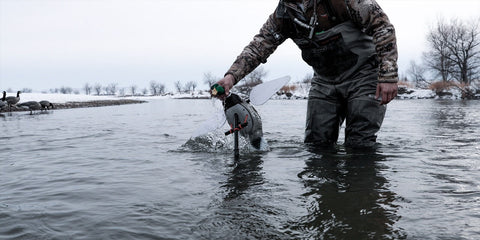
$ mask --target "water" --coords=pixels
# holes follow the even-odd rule
[[[381,146],[374,152],[347,152],[342,146],[335,152],[321,152],[302,145],[306,105],[306,101],[270,101],[257,109],[263,119],[265,137],[269,144],[269,151],[255,152],[243,143],[240,160],[234,161],[232,150],[232,138],[220,136],[223,129],[206,137],[189,141],[191,134],[220,107],[211,100],[156,100],[143,104],[53,111],[49,114],[29,115],[23,112],[0,116],[1,137],[0,142],[0,239],[480,239],[480,105],[477,101],[397,100],[390,104],[383,127],[377,136]]]

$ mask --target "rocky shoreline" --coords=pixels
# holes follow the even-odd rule
[[[148,101],[141,100],[123,99],[119,99],[117,100],[105,100],[83,101],[70,102],[62,103],[53,103],[54,107],[53,110],[62,109],[83,108],[97,107],[112,106],[118,105],[133,104],[139,104],[147,102]],[[25,109],[13,107],[11,110],[13,112],[30,111]],[[3,112],[7,112],[10,110],[6,109],[3,109]]]

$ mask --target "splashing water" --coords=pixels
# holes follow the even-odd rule
[[[193,132],[192,137],[192,138],[199,137],[199,136],[207,134],[220,128],[225,124],[226,120],[226,118],[223,110],[223,106],[216,104],[219,102],[217,101],[211,103],[214,109],[214,111],[211,115],[211,117],[199,125],[197,129]]]
[[[233,136],[225,136],[224,133],[219,130],[215,130],[215,131],[195,137],[191,137],[186,143],[181,146],[179,150],[184,151],[202,152],[217,153],[224,153],[233,152],[234,148],[234,140]],[[261,138],[260,147],[259,149],[255,148],[245,137],[239,136],[239,146],[240,152],[244,153],[257,152],[265,152],[270,150],[268,143],[264,138]]]

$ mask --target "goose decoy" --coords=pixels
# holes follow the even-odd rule
[[[7,103],[9,107],[10,112],[11,110],[12,105],[16,105],[20,100],[20,93],[22,92],[18,91],[17,90],[17,94],[16,97],[12,96],[7,97],[5,98]]]
[[[0,100],[0,110],[2,109],[7,105],[5,101],[6,96],[6,92],[4,90],[3,92],[3,96]]]
[[[40,110],[46,110],[53,109],[54,107],[54,105],[48,101],[44,100],[43,100],[39,102],[41,104],[41,108],[43,108]]]
[[[25,102],[15,105],[18,107],[22,109],[29,110],[31,115],[33,114],[33,111],[37,110],[41,110],[42,108],[41,104],[35,101],[27,101],[29,102]]]

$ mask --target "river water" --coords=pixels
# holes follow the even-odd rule
[[[430,100],[397,100],[389,104],[383,127],[378,136],[379,148],[372,152],[350,152],[340,146],[337,150],[327,152],[308,148],[302,144],[306,107],[306,101],[272,100],[256,108],[262,117],[265,137],[269,146],[265,151],[256,152],[242,142],[240,159],[233,159],[233,142],[231,136],[221,136],[226,126],[205,136],[191,138],[192,134],[220,108],[215,100],[170,100],[153,100],[143,104],[52,111],[47,114],[12,113],[0,115],[0,239],[480,239],[480,105],[478,101]]]

